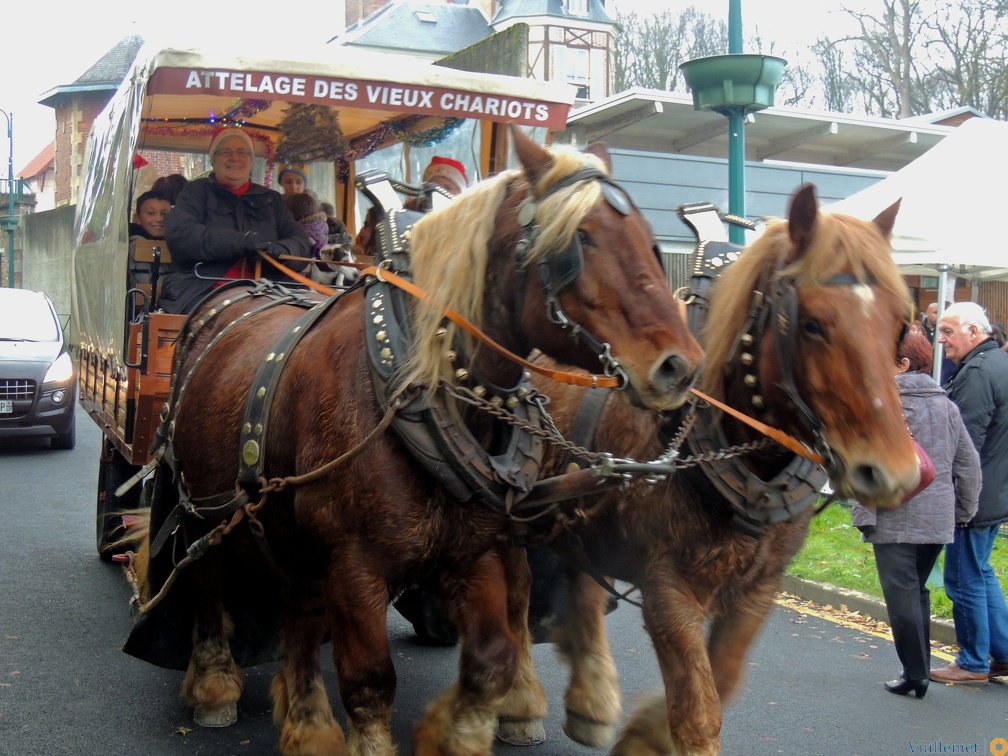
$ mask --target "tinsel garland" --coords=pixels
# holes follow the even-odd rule
[[[146,134],[156,136],[187,137],[206,137],[211,140],[214,132],[221,127],[232,126],[236,128],[243,128],[240,124],[223,120],[217,120],[209,122],[166,123],[151,119],[145,129]],[[254,142],[262,145],[266,162],[264,185],[268,187],[272,186],[272,179],[275,159],[273,143],[270,137],[248,127],[245,132]]]
[[[414,132],[409,129],[420,117],[400,120],[402,121],[391,123],[390,130],[397,140],[412,147],[430,147],[439,144],[461,126],[465,119],[452,117],[445,118],[442,125],[421,131]]]

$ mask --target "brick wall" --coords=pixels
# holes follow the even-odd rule
[[[84,179],[84,163],[87,138],[94,120],[107,103],[114,91],[110,90],[104,92],[75,94],[61,99],[54,108],[56,124],[55,143],[55,202],[57,207],[76,204],[79,187]]]

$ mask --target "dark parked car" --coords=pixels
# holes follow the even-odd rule
[[[0,438],[50,437],[54,449],[73,449],[76,441],[75,416],[77,385],[74,360],[68,350],[58,316],[50,299],[42,292],[0,287]]]

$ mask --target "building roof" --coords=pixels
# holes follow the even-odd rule
[[[491,23],[495,26],[511,19],[534,18],[548,16],[570,19],[582,19],[588,21],[615,25],[616,21],[607,14],[603,0],[588,0],[588,11],[587,15],[568,12],[566,0],[501,0],[500,5]]]
[[[754,114],[745,125],[746,161],[778,161],[891,172],[904,166],[944,139],[955,127],[899,120],[771,107]],[[681,93],[635,88],[578,109],[569,114],[567,129],[556,136],[558,140],[583,145],[596,141],[605,141],[610,147],[720,158],[728,156],[728,118],[711,111],[694,111],[692,97]]]
[[[124,79],[135,59],[138,52],[143,44],[143,39],[136,34],[122,39],[111,49],[72,83],[58,86],[44,93],[38,104],[55,107],[57,96],[65,94],[92,91],[116,90]]]
[[[349,44],[371,48],[395,50],[402,53],[418,53],[439,57],[456,52],[489,36],[492,30],[482,12],[475,6],[395,0],[347,29],[344,33],[328,41],[343,45]]]
[[[17,178],[26,179],[32,179],[43,173],[54,165],[55,159],[55,141],[52,141],[45,147],[17,174]]]

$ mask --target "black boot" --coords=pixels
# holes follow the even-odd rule
[[[925,695],[927,691],[929,679],[917,680],[908,680],[902,677],[896,680],[885,682],[884,687],[890,692],[899,695],[906,695],[913,691],[918,699],[922,699]]]

